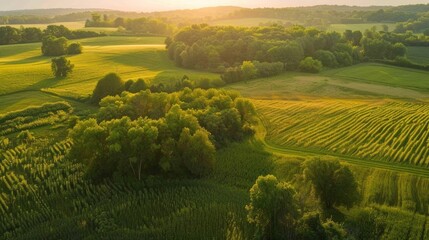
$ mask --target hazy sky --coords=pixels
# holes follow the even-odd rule
[[[398,5],[422,3],[429,3],[429,0],[341,0],[228,0],[155,0],[0,0],[0,10],[28,9],[41,8],[104,8],[137,11],[150,11],[174,9],[196,8],[208,6],[230,5],[248,7],[277,7],[300,6],[304,6],[324,4],[351,5],[360,5],[364,6],[373,5]]]

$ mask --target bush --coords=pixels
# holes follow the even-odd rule
[[[64,57],[58,57],[60,58],[56,58],[52,59],[51,68],[53,73],[55,77],[67,77],[67,75],[73,71],[74,65],[68,60]]]
[[[67,49],[67,53],[71,55],[77,54],[81,54],[82,52],[82,45],[79,43],[73,43],[69,45]]]
[[[253,63],[255,66],[257,70],[257,73],[258,77],[266,77],[275,76],[281,74],[284,70],[284,64],[281,62],[275,62],[271,63],[267,62],[262,62],[254,61]]]
[[[336,57],[332,52],[324,50],[320,50],[315,52],[314,57],[315,59],[320,61],[323,65],[324,66],[334,68],[338,66],[338,63]]]
[[[322,64],[319,60],[316,60],[311,57],[308,57],[301,61],[299,67],[300,71],[304,72],[315,73],[319,73],[322,69],[323,65]]]
[[[121,78],[116,74],[114,73],[110,73],[103,78],[99,80],[93,92],[91,100],[94,103],[98,104],[101,100],[102,99],[107,96],[111,96],[120,94],[124,89],[125,85]]]
[[[143,79],[139,79],[135,82],[133,82],[133,83],[129,88],[129,92],[133,93],[137,93],[143,90],[145,90],[149,89],[150,85],[148,82]]]

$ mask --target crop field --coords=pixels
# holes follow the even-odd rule
[[[363,32],[368,29],[370,29],[375,26],[378,31],[382,31],[383,29],[383,25],[387,25],[389,29],[389,31],[393,31],[395,29],[396,25],[397,24],[385,23],[387,24],[373,23],[366,23],[362,24],[332,24],[326,29],[329,31],[335,31],[341,33],[345,32],[347,30],[357,31],[361,31]]]
[[[329,152],[371,160],[408,164],[423,167],[429,167],[429,149],[428,140],[429,106],[423,103],[416,103],[389,101],[347,101],[335,100],[307,101],[282,101],[258,100],[255,103],[266,122],[267,132],[267,141],[279,146],[294,146],[302,148]]]
[[[89,96],[98,80],[110,72],[117,72],[124,80],[140,78],[151,80],[155,83],[162,82],[166,83],[179,78],[186,74],[192,79],[209,78],[219,78],[217,74],[208,73],[188,70],[175,67],[173,62],[169,61],[165,52],[164,38],[160,37],[103,37],[80,40],[84,48],[84,54],[68,57],[75,66],[74,73],[65,79],[53,78],[50,67],[50,58],[41,56],[40,43],[5,46],[0,46],[0,71],[3,77],[0,81],[4,87],[0,89],[0,94],[12,93],[18,91],[38,90],[43,89],[57,94],[76,98]]]
[[[429,65],[429,47],[409,47],[407,48],[408,52],[407,55],[409,59],[413,62],[420,64],[427,65]]]

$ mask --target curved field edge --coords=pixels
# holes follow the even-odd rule
[[[393,171],[400,173],[405,173],[414,175],[426,178],[429,178],[429,170],[425,168],[417,167],[413,166],[379,161],[375,161],[365,160],[360,158],[347,156],[328,152],[318,151],[314,151],[303,148],[295,147],[288,147],[284,146],[276,145],[272,143],[266,139],[267,132],[266,128],[268,124],[265,115],[264,117],[259,111],[258,114],[260,120],[257,128],[257,132],[256,136],[263,144],[266,151],[274,154],[281,155],[289,155],[305,157],[333,158],[358,166],[369,168],[373,168],[386,170]]]

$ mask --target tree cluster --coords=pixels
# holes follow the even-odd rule
[[[347,32],[343,35],[333,32],[326,32],[311,28],[306,28],[299,26],[294,26],[289,28],[278,26],[246,28],[230,27],[216,27],[205,25],[194,25],[185,28],[178,32],[174,37],[166,41],[169,56],[179,67],[198,69],[202,69],[225,73],[225,79],[243,79],[250,78],[245,76],[240,77],[244,67],[248,69],[243,63],[250,60],[259,70],[255,75],[266,76],[276,75],[280,70],[280,63],[284,64],[281,70],[299,70],[301,63],[305,58],[310,57],[320,61],[323,59],[327,67],[348,66],[361,61],[360,48],[360,42],[363,34],[359,32]],[[314,62],[316,69],[318,69],[318,62]],[[323,54],[330,54],[326,58]]]
[[[103,35],[95,32],[78,30],[72,31],[62,25],[59,26],[55,25],[49,25],[46,29],[42,31],[41,29],[33,27],[24,28],[24,27],[19,28],[15,28],[10,26],[4,26],[0,27],[0,45],[4,45],[22,43],[28,43],[41,42],[45,38],[49,36],[53,36],[57,38],[64,37],[68,39],[76,39],[96,37]]]
[[[86,21],[85,27],[122,27],[129,31],[133,33],[140,34],[148,34],[167,35],[171,34],[173,30],[173,26],[169,24],[164,20],[159,19],[142,17],[138,18],[131,18],[127,19],[122,17],[118,17],[114,19],[110,19],[107,14],[101,15],[94,12],[91,19]]]
[[[347,239],[348,235],[343,226],[331,220],[327,220],[322,222],[320,214],[316,212],[312,212],[304,213],[299,210],[296,198],[296,191],[294,187],[288,183],[279,181],[276,177],[272,175],[260,176],[250,190],[250,203],[246,206],[248,222],[256,226],[255,239],[285,239],[310,240]]]
[[[143,176],[154,175],[189,176],[200,177],[209,174],[213,168],[215,161],[214,157],[215,149],[231,142],[240,140],[247,134],[253,133],[252,126],[254,122],[255,110],[251,102],[240,97],[236,93],[212,89],[207,90],[186,88],[182,91],[173,93],[153,93],[149,90],[143,91],[136,94],[125,92],[118,96],[105,97],[100,103],[101,107],[97,115],[97,119],[92,119],[78,123],[70,133],[70,137],[73,141],[72,156],[85,162],[88,168],[88,175],[97,180],[117,175],[124,176],[134,176],[140,180]]]

